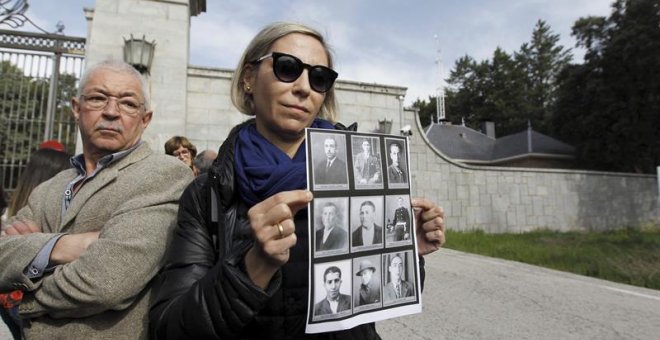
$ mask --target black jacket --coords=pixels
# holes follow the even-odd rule
[[[247,208],[235,191],[234,160],[235,144],[238,130],[249,121],[234,128],[220,149],[219,155],[208,174],[197,177],[181,196],[177,227],[168,251],[166,265],[154,284],[155,297],[150,313],[150,336],[156,339],[380,339],[373,323],[359,326],[346,331],[316,334],[304,334],[307,309],[308,287],[307,275],[300,275],[308,272],[308,236],[306,210],[299,212],[295,217],[297,244],[291,251],[289,262],[283,266],[273,278],[265,291],[253,284],[243,269],[243,258],[254,242],[247,216]],[[214,197],[211,193],[211,187],[216,191],[218,224],[212,222]]]

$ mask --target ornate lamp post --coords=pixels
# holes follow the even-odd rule
[[[124,61],[131,65],[142,74],[149,74],[152,65],[155,48],[155,41],[150,42],[146,41],[144,34],[142,39],[136,38],[135,39],[131,33],[130,39],[124,38]]]

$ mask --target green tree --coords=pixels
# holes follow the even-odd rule
[[[59,75],[54,121],[53,138],[60,140],[64,144],[66,151],[72,154],[75,152],[75,145],[77,137],[77,128],[71,107],[71,98],[75,97],[77,92],[77,87],[76,85],[78,80],[75,74],[64,73]]]
[[[456,61],[455,67],[450,72],[449,78],[446,80],[448,85],[446,89],[446,115],[449,120],[453,122],[458,122],[464,119],[468,125],[476,124],[483,115],[483,108],[485,100],[484,89],[484,83],[487,66],[487,62],[478,63],[471,57],[467,55]]]
[[[571,65],[561,75],[553,128],[565,140],[577,146],[581,160],[590,168],[608,170],[653,173],[660,162],[660,82],[660,8],[660,0],[616,0],[612,7],[612,14],[608,17],[591,17],[579,19],[573,27],[573,35],[578,39],[578,45],[587,49],[584,65]]]
[[[497,131],[498,135],[506,135],[517,132],[525,128],[527,120],[525,116],[520,114],[526,110],[525,101],[526,97],[525,88],[526,77],[523,68],[508,54],[498,47],[494,53],[491,61],[484,65],[487,73],[484,82],[482,92],[485,96],[484,105],[479,120],[489,120],[499,123]]]
[[[554,106],[555,98],[556,81],[559,73],[571,60],[570,50],[566,50],[558,44],[559,38],[544,21],[539,20],[533,31],[531,41],[523,44],[518,52],[510,55],[499,47],[495,50],[491,59],[477,62],[471,57],[467,55],[457,60],[447,80],[448,85],[446,102],[448,119],[455,122],[464,118],[468,126],[477,129],[483,120],[492,120],[497,124],[497,135],[505,135],[521,131],[526,128],[528,120],[532,121],[536,130],[548,133],[548,123]]]
[[[425,128],[433,122],[435,122],[436,112],[437,114],[436,105],[436,97],[429,96],[428,101],[419,99],[419,98],[411,105],[418,109],[418,114],[421,125]]]
[[[43,134],[43,124],[40,120],[43,94],[43,86],[24,75],[22,70],[8,61],[1,61],[0,66],[0,147],[5,162],[25,162],[29,156],[31,147],[32,131],[37,130]],[[9,155],[13,155],[11,160],[6,157]]]
[[[2,178],[4,188],[12,189],[16,184],[18,177],[33,151],[44,138],[48,97],[50,85],[50,79],[34,78],[25,75],[20,68],[8,61],[1,61],[0,67],[0,161],[3,168],[15,170],[6,172]],[[55,114],[53,128],[53,138],[62,141],[69,153],[74,151],[77,132],[70,107],[70,98],[75,95],[77,78],[74,74],[60,74],[55,102]]]
[[[560,38],[558,34],[553,34],[550,28],[543,20],[539,20],[534,28],[530,42],[523,44],[515,56],[518,67],[522,68],[525,75],[524,87],[525,99],[522,107],[524,111],[523,115],[532,122],[535,130],[550,134],[549,124],[556,99],[555,92],[557,85],[557,78],[562,69],[568,65],[573,57],[569,50],[558,44]]]

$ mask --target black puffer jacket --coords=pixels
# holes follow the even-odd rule
[[[198,177],[181,196],[177,228],[167,255],[167,264],[156,280],[154,287],[156,294],[150,313],[150,334],[153,339],[373,339],[380,339],[373,323],[359,326],[345,331],[312,335],[304,333],[307,309],[308,287],[307,277],[308,267],[308,236],[306,211],[301,211],[295,217],[297,244],[291,251],[290,259],[273,278],[265,291],[254,285],[244,271],[242,262],[246,252],[253,245],[253,238],[247,216],[247,208],[237,194],[234,175],[234,152],[238,129],[250,121],[234,128],[220,149],[219,155],[208,175]],[[219,223],[212,223],[212,209],[213,200],[210,187],[216,191],[218,199],[217,210]],[[219,255],[218,248],[225,254]],[[216,243],[225,247],[215,247]]]

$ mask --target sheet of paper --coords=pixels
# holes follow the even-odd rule
[[[306,129],[308,187],[315,195],[309,206],[309,297],[306,333],[316,333],[347,329],[362,324],[421,312],[422,305],[414,216],[411,206],[410,185],[409,149],[407,139],[400,136],[317,129]]]

